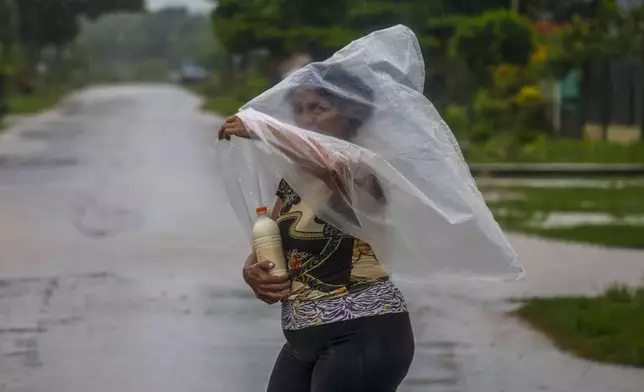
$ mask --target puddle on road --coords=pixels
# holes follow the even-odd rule
[[[439,340],[432,340],[430,341],[418,341],[416,344],[416,351],[414,360],[410,374],[416,374],[420,376],[406,378],[402,385],[407,388],[420,391],[433,390],[442,390],[455,392],[459,392],[463,391],[462,385],[463,381],[462,370],[456,354],[456,350],[459,345],[455,342]],[[416,370],[417,364],[422,364],[423,370]]]
[[[55,140],[68,139],[77,136],[83,132],[81,129],[50,129],[46,130],[25,130],[20,133],[20,137],[24,139],[34,140],[57,141]],[[50,124],[51,128],[55,128],[55,124]]]
[[[608,213],[555,211],[546,212],[544,211],[524,211],[506,208],[507,207],[499,207],[494,209],[494,215],[501,217],[519,216],[524,218],[526,225],[533,228],[542,229],[570,228],[579,226],[590,225],[606,225],[617,224],[639,226],[644,226],[644,215],[638,214],[619,216],[615,216]],[[483,192],[486,202],[493,203],[505,201],[510,201],[525,200],[526,196],[522,193],[501,187],[491,190]],[[617,182],[605,181],[606,187],[618,188],[634,184],[629,182]],[[590,208],[593,206],[592,202],[586,201],[580,201],[579,208]],[[546,186],[553,186],[551,182]],[[544,185],[537,185],[531,185],[537,187]],[[583,186],[588,186],[586,181]],[[525,187],[530,185],[523,184]]]
[[[98,200],[89,197],[81,199],[73,212],[72,223],[81,234],[87,237],[105,237],[112,236],[127,231],[133,231],[139,229],[143,224],[143,218],[140,213],[117,205]]]
[[[78,165],[79,161],[77,157],[53,156],[45,156],[41,155],[31,156],[0,156],[0,169],[53,169],[65,167],[69,167]]]
[[[496,202],[503,201],[520,200],[525,199],[525,195],[521,194],[521,193],[504,190],[496,190],[494,191],[489,191],[484,193],[484,197],[487,202]]]
[[[534,225],[540,228],[561,228],[578,226],[582,225],[615,224],[644,225],[644,215],[631,215],[620,218],[615,217],[609,214],[601,213],[580,213],[558,212],[550,213],[542,220],[534,223]]]
[[[13,368],[36,368],[44,366],[40,356],[39,342],[41,334],[46,334],[49,328],[73,325],[84,320],[78,314],[65,314],[77,312],[73,307],[52,303],[52,299],[56,295],[66,298],[72,297],[79,298],[97,288],[111,282],[120,285],[123,278],[107,273],[100,272],[75,276],[61,277],[23,278],[6,279],[0,280],[0,369]],[[77,291],[81,284],[85,285],[82,292]]]

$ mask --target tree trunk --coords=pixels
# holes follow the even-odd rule
[[[38,65],[41,59],[41,55],[40,48],[33,46],[35,45],[25,44],[23,45],[25,62],[23,67],[19,72],[17,81],[19,92],[24,95],[31,95],[34,91]]]
[[[612,100],[613,96],[612,92],[611,67],[611,62],[607,59],[601,59],[601,91],[600,95],[601,111],[601,120],[602,140],[607,142],[609,129],[612,117]]]
[[[0,70],[0,120],[1,122],[3,116],[5,115],[8,110],[7,105],[7,92],[6,83],[7,77]]]
[[[511,10],[516,13],[519,13],[520,7],[520,1],[518,0],[511,0]]]
[[[640,97],[640,141],[644,142],[644,32],[642,35],[641,42],[642,48],[640,48],[641,57],[640,66],[640,92],[641,90]]]

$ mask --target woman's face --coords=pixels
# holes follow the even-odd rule
[[[302,128],[338,138],[345,138],[349,127],[349,122],[340,112],[339,108],[334,106],[314,89],[297,89],[293,97],[292,104],[296,125]]]

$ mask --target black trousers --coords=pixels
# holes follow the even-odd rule
[[[407,374],[414,354],[414,338],[408,313],[400,313],[376,316],[318,326],[295,331],[284,331],[287,342],[281,351],[275,364],[268,388],[268,392],[395,392]]]

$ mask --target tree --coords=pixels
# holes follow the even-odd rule
[[[478,0],[474,1],[470,0],[457,0],[453,1],[445,0],[440,2],[445,14],[456,15],[478,15],[489,11],[502,9],[509,10],[512,4],[512,0]]]
[[[11,52],[16,40],[16,11],[13,0],[0,0],[0,75],[5,74],[8,64]]]
[[[640,103],[641,101],[640,140],[644,140],[644,3],[630,10],[625,18],[624,33],[625,36],[630,38],[631,46],[631,52],[635,57],[639,59],[640,73],[641,71],[640,82],[641,95]]]
[[[11,65],[12,55],[16,38],[15,11],[13,0],[0,0],[0,117],[3,116],[6,110],[5,98],[7,90],[6,83]]]
[[[228,52],[243,58],[249,58],[254,51],[261,50],[270,54],[273,66],[289,55],[302,51],[309,53],[316,60],[323,60],[351,41],[370,32],[398,24],[406,25],[416,32],[423,52],[432,62],[431,75],[427,75],[428,85],[434,96],[442,94],[454,62],[448,55],[450,40],[455,33],[459,19],[484,11],[508,8],[510,4],[509,0],[331,0],[324,1],[282,0],[219,0],[213,14],[213,25],[216,36]],[[459,74],[463,66],[458,64]]]
[[[205,56],[202,52],[210,52],[217,47],[210,28],[210,22],[208,18],[200,14],[193,15],[183,8],[167,8],[155,12],[140,14],[117,14],[105,16],[94,22],[86,23],[81,34],[80,39],[90,52],[91,57],[96,61],[108,65],[116,65],[123,62],[134,63],[151,59],[161,59],[169,65],[175,67],[179,65],[182,60]]]
[[[501,64],[508,64],[523,66],[527,64],[536,46],[535,35],[533,30],[528,22],[514,13],[506,10],[488,12],[478,17],[461,19],[458,25],[456,33],[453,39],[453,45],[455,54],[462,59],[481,82],[484,86],[491,81],[492,72]]]
[[[353,36],[345,29],[349,0],[328,0],[324,2],[306,2],[298,0],[222,0],[213,12],[213,20],[214,30],[219,40],[228,52],[236,54],[247,54],[257,49],[266,49],[274,56],[279,58],[300,51],[307,51],[317,59],[325,57],[341,46]]]
[[[7,44],[15,40],[15,10],[13,0],[0,0],[0,43]]]
[[[560,22],[569,22],[576,16],[588,19],[592,18],[596,15],[597,7],[599,1],[595,0],[520,0],[520,12],[531,16],[536,19],[540,19],[544,18]]]
[[[43,49],[49,47],[59,49],[72,42],[80,32],[80,18],[85,17],[95,18],[104,13],[125,10],[129,11],[142,10],[144,6],[144,0],[20,0],[16,3],[18,15],[18,36],[23,48],[29,69],[26,70],[28,75],[33,74],[34,68],[39,61]]]
[[[430,20],[436,20],[455,15],[470,15],[490,10],[508,8],[509,0],[335,0],[317,1],[313,2],[298,0],[219,0],[213,14],[213,21],[215,33],[229,53],[241,54],[250,52],[258,48],[268,49],[274,56],[281,56],[303,50],[310,52],[316,60],[324,58],[353,39],[372,31],[401,23],[408,26],[418,33],[421,43],[425,42],[430,46],[436,44],[431,34]]]

